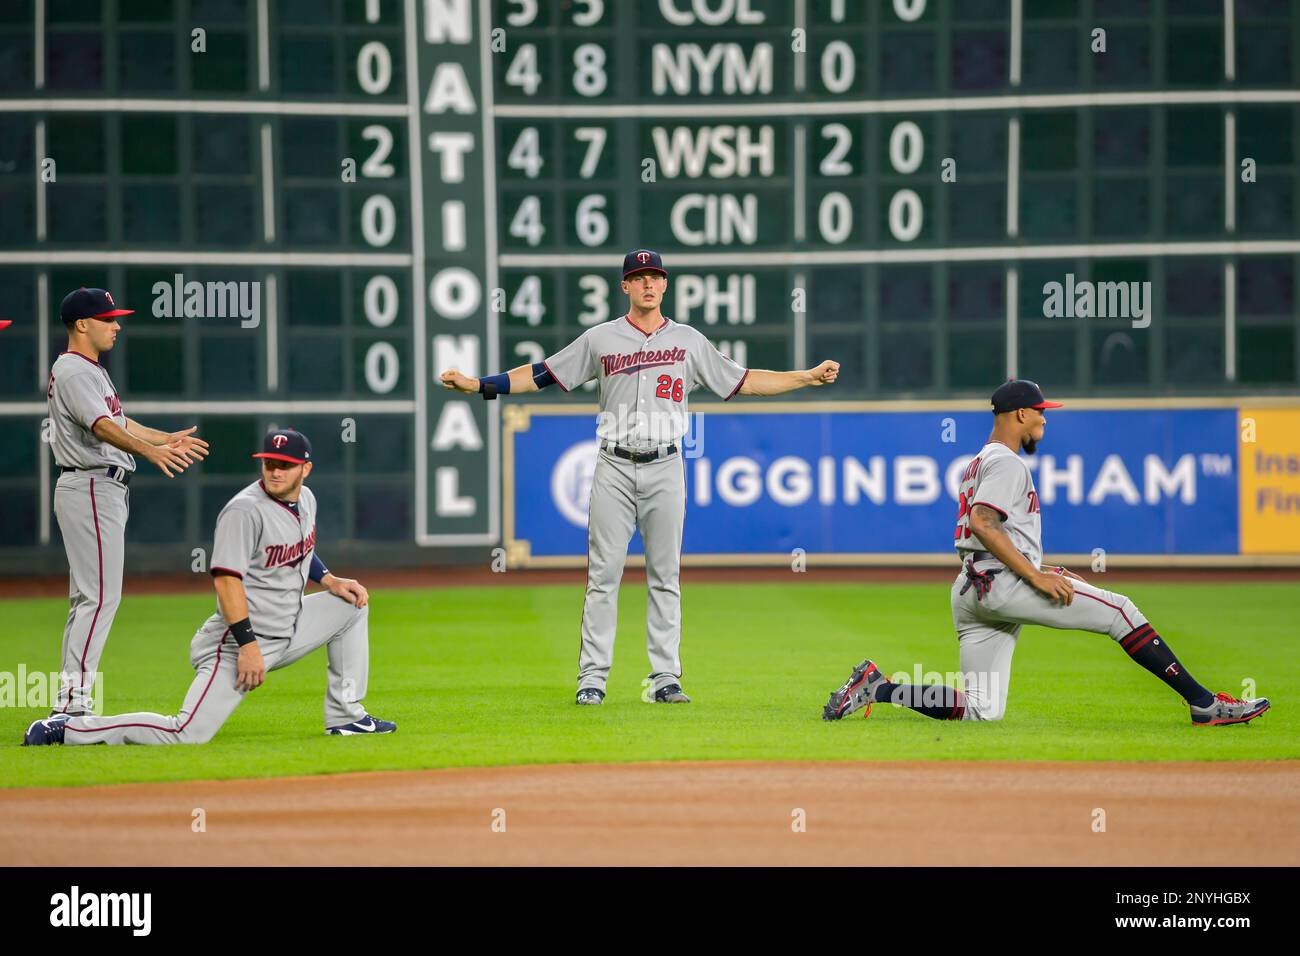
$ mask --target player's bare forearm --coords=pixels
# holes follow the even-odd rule
[[[128,417],[126,430],[131,434],[140,438],[157,448],[166,446],[183,457],[186,462],[193,463],[201,460],[208,455],[209,446],[206,441],[194,434],[197,430],[197,426],[191,426],[176,432],[167,432],[151,428]]]
[[[220,611],[227,624],[234,624],[248,618],[249,614],[246,596],[241,579],[234,575],[217,572],[213,578]]]
[[[155,443],[148,441],[144,438],[128,432],[109,418],[102,418],[93,424],[92,432],[99,439],[121,450],[131,454],[147,458],[155,447]]]
[[[1020,552],[1001,526],[1003,520],[993,508],[977,503],[972,509],[969,521],[970,529],[987,551],[1000,561],[1011,571],[1049,598],[1069,604],[1073,597],[1073,588],[1066,579],[1053,573],[1045,573],[1035,566]]]
[[[522,365],[509,371],[511,394],[533,392],[540,391],[535,383],[531,365]]]
[[[478,393],[480,388],[480,378],[467,376],[456,369],[451,369],[442,373],[440,378],[445,388],[469,394]],[[533,378],[532,365],[523,365],[509,370],[510,394],[535,392],[539,390]]]
[[[192,436],[193,428],[167,436],[168,440],[158,444],[151,443],[127,431],[108,418],[101,418],[92,425],[92,433],[101,440],[115,447],[153,463],[169,478],[183,471],[192,463],[207,455],[207,443]]]
[[[1008,535],[1001,529],[1001,518],[992,508],[976,504],[972,510],[970,521],[970,529],[987,551],[1020,577],[1028,579],[1039,571],[1015,546]]]
[[[739,395],[752,396],[770,396],[782,394],[805,387],[810,384],[809,372],[805,371],[775,371],[759,369],[750,369],[739,391]]]
[[[839,364],[828,360],[814,368],[806,370],[780,371],[757,369],[750,369],[741,386],[739,394],[750,396],[771,396],[783,394],[806,387],[816,387],[834,382],[838,376]]]
[[[131,434],[155,446],[163,444],[168,440],[169,433],[149,427],[127,417],[126,431]]]

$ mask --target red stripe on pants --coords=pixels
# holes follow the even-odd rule
[[[143,727],[169,733],[181,733],[193,719],[217,675],[221,658],[222,644],[229,633],[229,628],[223,634],[217,650],[217,658],[213,673],[203,692],[185,723],[176,729],[141,723],[118,724],[94,728],[76,728],[65,724],[65,731],[88,733],[133,727]]]
[[[84,667],[89,645],[102,607],[103,590],[102,571],[102,546],[97,511],[97,506],[94,491],[94,477],[90,481],[90,492],[97,544],[98,582],[98,588],[97,607],[87,634],[86,640],[79,663],[79,690],[84,691]],[[68,699],[62,712],[67,714],[72,698],[72,694],[70,689]]]
[[[1131,622],[1120,606],[1111,603],[1093,595],[1087,594],[1081,591],[1075,591],[1076,596],[1086,597],[1099,602],[1118,611],[1128,625],[1132,628],[1133,626]]]

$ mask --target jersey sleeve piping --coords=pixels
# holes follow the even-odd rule
[[[723,400],[728,401],[738,393],[746,380],[750,371],[747,367],[732,392]]]
[[[1008,516],[1007,513],[995,505],[982,501],[977,501],[972,503],[971,507],[983,506],[995,511],[1000,515],[1003,520],[1006,520]]]

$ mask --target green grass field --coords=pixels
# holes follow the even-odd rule
[[[871,718],[828,724],[818,718],[826,698],[859,660],[870,655],[888,672],[956,672],[958,660],[944,585],[860,585],[803,583],[787,585],[687,584],[684,594],[684,685],[696,702],[685,707],[641,703],[639,685],[646,672],[643,587],[624,589],[616,662],[603,708],[574,707],[581,589],[567,585],[372,592],[370,711],[400,724],[397,735],[379,738],[327,738],[323,734],[324,651],[277,673],[244,702],[213,742],[203,746],[21,748],[22,730],[48,708],[0,707],[0,782],[9,787],[296,775],[354,771],[536,763],[668,760],[1240,760],[1300,758],[1299,674],[1294,661],[1300,623],[1300,589],[1290,584],[1143,584],[1125,587],[1196,677],[1212,689],[1240,694],[1248,679],[1275,707],[1250,726],[1201,729],[1190,726],[1185,707],[1163,684],[1134,664],[1105,636],[1027,627],[1018,645],[1006,719],[997,724],[935,722],[892,706],[877,707]],[[188,640],[214,605],[209,595],[128,597],[117,617],[102,666],[107,712],[150,710],[174,713],[191,679]],[[55,670],[66,601],[38,599],[3,602],[0,672]]]

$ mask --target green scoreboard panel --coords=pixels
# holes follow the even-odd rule
[[[1142,395],[1295,390],[1300,381],[1300,158],[1300,6],[1284,0],[305,0],[6,0],[0,7],[0,317],[15,320],[0,336],[0,547],[52,547],[48,451],[41,442],[45,377],[63,336],[53,312],[69,288],[102,284],[136,312],[107,361],[130,415],[169,426],[198,422],[216,449],[200,480],[139,475],[131,541],[151,545],[205,540],[219,505],[249,478],[247,452],[268,425],[295,424],[316,440],[323,535],[355,545],[483,546],[500,542],[500,406],[444,392],[436,376],[450,365],[477,374],[541,360],[590,326],[623,313],[617,270],[624,251],[642,245],[661,250],[671,274],[666,314],[697,326],[741,364],[780,369],[839,359],[838,398],[981,396],[1008,373],[1035,377],[1060,393]],[[1045,314],[1045,285],[1138,282],[1148,317]],[[255,316],[208,294],[187,305],[191,287],[247,291]],[[549,393],[538,400],[590,402],[593,395]]]

